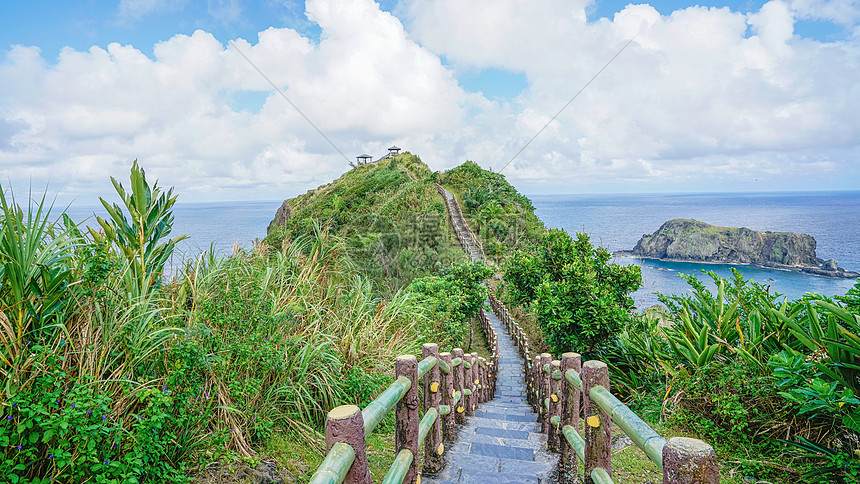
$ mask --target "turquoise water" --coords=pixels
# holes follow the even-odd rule
[[[611,251],[632,249],[642,235],[654,233],[665,221],[674,218],[692,218],[719,226],[744,226],[757,230],[786,231],[810,234],[817,240],[817,256],[824,259],[835,258],[842,268],[860,272],[860,191],[836,192],[709,194],[569,195],[531,196],[538,216],[549,227],[561,228],[571,233],[584,232],[589,234],[593,243],[602,245]],[[633,296],[640,308],[657,303],[654,292],[675,293],[688,293],[688,286],[678,274],[693,274],[713,288],[710,278],[701,274],[702,270],[710,270],[729,278],[731,266],[720,264],[701,264],[620,258],[616,262],[624,264],[639,264],[642,268],[644,287]],[[770,286],[772,292],[783,294],[792,299],[809,292],[831,295],[844,294],[856,281],[849,279],[834,279],[788,271],[749,266],[734,266],[748,278]]]

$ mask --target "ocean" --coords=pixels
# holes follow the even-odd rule
[[[601,245],[611,251],[631,250],[642,235],[654,233],[665,221],[675,218],[691,218],[718,226],[747,227],[756,230],[784,231],[810,234],[817,240],[817,257],[824,259],[834,258],[843,269],[860,272],[860,191],[834,191],[826,192],[681,194],[579,195],[537,195],[531,197],[538,217],[549,227],[561,228],[572,234],[583,232],[589,234],[594,245]],[[626,258],[616,258],[617,263],[642,266],[643,286],[634,296],[637,306],[643,308],[657,303],[655,292],[670,294],[689,293],[689,287],[679,274],[694,275],[715,290],[710,277],[703,274],[702,270],[713,271],[725,278],[730,277],[732,266],[741,271],[746,278],[770,286],[770,290],[794,299],[810,292],[831,296],[844,294],[855,284],[854,279],[836,279],[756,266],[734,266],[719,264],[700,264]]]
[[[673,218],[692,218],[720,226],[744,226],[757,230],[788,231],[810,234],[817,240],[817,256],[824,259],[834,258],[845,269],[860,272],[860,191],[837,192],[750,193],[730,194],[531,195],[538,217],[549,227],[561,228],[572,234],[585,231],[591,237],[592,243],[602,245],[611,251],[630,250],[642,235],[653,233],[666,221]],[[254,240],[266,237],[266,228],[282,201],[186,203],[180,199],[174,207],[175,221],[173,235],[186,234],[190,237],[180,244],[171,266],[178,269],[185,258],[195,257],[213,243],[218,253],[229,253],[234,245],[249,247]],[[641,265],[644,285],[634,296],[637,306],[643,308],[658,303],[654,292],[687,293],[689,288],[679,274],[692,274],[709,284],[710,279],[702,274],[701,270],[714,270],[723,277],[729,277],[731,266],[617,258],[616,263]],[[770,285],[772,292],[778,292],[792,299],[813,292],[831,296],[844,294],[856,282],[851,279],[834,279],[788,271],[749,266],[735,266],[748,278]],[[104,217],[103,207],[73,207],[68,210],[74,220],[81,221],[95,213]],[[91,217],[86,224],[97,225]]]

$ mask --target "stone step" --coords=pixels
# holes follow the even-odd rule
[[[453,482],[461,484],[472,483],[478,484],[511,483],[551,483],[554,470],[554,463],[543,461],[530,461],[518,459],[511,459],[472,453],[456,452],[448,452],[446,456],[446,468],[437,475],[422,476],[422,482]]]
[[[457,441],[445,444],[445,468],[436,475],[422,475],[422,483],[427,484],[545,484],[555,482],[558,455],[546,452],[546,435],[540,433],[540,425],[537,421],[537,415],[526,401],[523,363],[503,326],[494,315],[488,314],[492,325],[499,337],[499,365],[496,392],[493,400],[482,404],[475,410],[475,415],[467,418],[466,425],[457,427]],[[481,257],[476,247],[466,242],[473,259]]]

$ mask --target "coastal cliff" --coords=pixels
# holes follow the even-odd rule
[[[853,278],[860,277],[859,273],[842,270],[832,259],[825,261],[818,258],[815,253],[816,241],[811,235],[786,232],[757,231],[744,227],[721,227],[690,219],[674,219],[664,223],[655,233],[643,235],[632,251],[624,254],[640,257],[670,260],[734,264],[754,264],[768,267],[791,268],[822,276]]]

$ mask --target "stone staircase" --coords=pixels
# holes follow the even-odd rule
[[[537,422],[537,416],[526,401],[523,363],[503,325],[492,312],[487,314],[499,338],[499,365],[496,392],[492,401],[480,405],[474,417],[467,417],[467,425],[458,428],[457,440],[452,443],[445,443],[445,468],[436,475],[424,475],[420,481],[425,484],[511,484],[528,483],[542,484],[556,482],[557,455],[546,452],[546,435],[540,433],[540,426]]]

